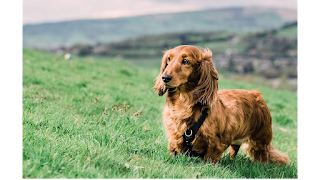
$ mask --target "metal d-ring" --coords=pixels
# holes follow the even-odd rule
[[[193,131],[188,129],[185,133],[186,138],[187,137],[191,137],[193,132],[191,132]],[[187,134],[187,131],[190,131],[190,134]]]

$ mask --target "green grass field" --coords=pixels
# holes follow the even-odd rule
[[[258,89],[262,91],[273,116],[273,128],[274,134],[273,145],[290,156],[292,162],[287,166],[265,165],[258,163],[253,163],[241,152],[234,161],[224,157],[217,166],[206,165],[202,160],[183,156],[171,157],[167,151],[167,142],[163,125],[161,112],[165,102],[164,97],[160,98],[152,89],[153,80],[158,73],[158,68],[143,68],[126,61],[118,61],[110,59],[102,60],[75,57],[67,61],[63,57],[47,53],[24,49],[23,54],[23,178],[297,178],[297,95],[290,92],[270,89],[249,84],[220,78],[219,83],[219,89],[239,88],[244,89]]]

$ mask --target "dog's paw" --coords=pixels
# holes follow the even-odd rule
[[[210,158],[205,158],[205,163],[207,164],[211,164],[213,166],[217,165],[220,161],[221,160],[213,160],[209,157]]]
[[[236,158],[236,154],[228,152],[228,153],[223,156],[224,157],[222,158],[227,157],[231,160],[235,159]]]
[[[169,152],[170,156],[174,156],[173,157],[177,156],[178,152],[174,150]]]

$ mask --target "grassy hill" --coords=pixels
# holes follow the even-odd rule
[[[264,165],[257,163],[253,163],[241,152],[235,160],[224,159],[216,166],[205,165],[200,159],[181,156],[171,157],[167,151],[167,142],[162,122],[161,112],[166,99],[157,96],[152,89],[152,83],[158,72],[158,68],[144,68],[136,66],[126,61],[119,61],[112,59],[107,59],[103,61],[90,58],[80,58],[75,56],[73,60],[65,61],[62,56],[32,50],[24,49],[23,54],[23,178],[297,178],[297,95],[286,91],[275,90],[241,82],[229,81],[222,74],[219,80],[219,89],[239,88],[244,89],[258,89],[263,92],[266,101],[271,111],[273,119],[273,130],[274,134],[273,145],[282,151],[288,154],[292,161],[288,166]]]
[[[200,32],[172,33],[156,35],[151,35],[128,39],[117,43],[91,45],[85,44],[78,44],[69,48],[59,48],[51,52],[63,54],[68,53],[83,56],[102,56],[102,60],[107,56],[111,58],[126,59],[132,59],[135,63],[139,63],[143,60],[145,64],[157,64],[162,55],[162,51],[168,49],[181,45],[192,45],[204,47],[208,47],[212,51],[215,64],[218,70],[228,71],[232,73],[236,73],[236,76],[242,75],[255,76],[247,78],[250,80],[264,82],[275,88],[289,89],[296,92],[297,88],[295,79],[297,78],[297,22],[294,22],[286,24],[280,28],[252,33],[238,33],[221,31],[211,32]],[[267,78],[263,80],[257,78],[257,76]],[[268,83],[266,79],[272,79]]]
[[[131,17],[111,19],[89,20],[82,20],[54,23],[32,24],[23,26],[23,45],[26,47],[34,47],[43,49],[54,48],[61,46],[70,46],[78,43],[93,44],[100,42],[105,43],[115,42],[134,37],[166,33],[185,32],[196,32],[215,31],[219,30],[241,32],[262,30],[279,27],[287,22],[296,20],[296,16],[297,12],[292,10],[274,9],[270,9],[256,7],[252,8],[242,8],[213,9],[202,11],[165,14]]]
[[[213,54],[225,54],[226,50],[230,49],[238,54],[248,54],[250,49],[254,48],[258,51],[268,51],[276,55],[285,55],[287,50],[297,50],[297,22],[291,22],[293,23],[288,23],[281,27],[280,28],[252,33],[239,33],[223,31],[207,32],[195,32],[173,33],[168,33],[156,35],[150,35],[127,39],[123,41],[108,44],[106,43],[101,43],[96,45],[80,44],[75,45],[69,48],[58,48],[52,52],[63,51],[66,53],[70,53],[80,55],[80,56],[93,55],[107,56],[112,57],[119,56],[132,59],[148,59],[161,58],[163,49],[169,49],[181,45],[186,45],[205,46],[212,50]],[[274,40],[271,43],[270,40]]]

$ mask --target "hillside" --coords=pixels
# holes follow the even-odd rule
[[[274,53],[279,56],[287,56],[287,50],[297,50],[297,22],[291,22],[293,23],[288,23],[276,29],[272,29],[253,33],[240,33],[220,31],[208,32],[195,32],[173,33],[168,33],[156,35],[149,35],[137,37],[114,43],[100,43],[95,45],[85,44],[77,44],[68,48],[62,47],[50,50],[51,52],[70,53],[82,56],[91,55],[109,56],[111,57],[120,56],[125,58],[138,59],[147,59],[158,58],[162,56],[162,52],[163,50],[172,48],[179,45],[187,45],[206,46],[213,51],[214,55],[225,54],[228,49],[239,54],[248,54],[250,49],[254,48],[263,51],[272,51],[269,53]]]
[[[106,56],[121,59],[121,58],[134,60],[135,62],[143,60],[148,61],[161,59],[163,50],[169,49],[181,45],[191,45],[208,47],[213,53],[213,59],[216,66],[219,70],[223,70],[242,75],[246,74],[250,75],[261,76],[268,79],[272,79],[272,87],[297,91],[297,86],[296,82],[297,76],[297,22],[288,23],[277,29],[275,29],[253,33],[240,33],[216,31],[217,32],[201,32],[171,33],[165,34],[144,36],[125,40],[116,43],[91,45],[85,44],[78,44],[69,48],[60,48],[50,51],[59,54],[71,53],[82,56]]]
[[[111,19],[89,20],[82,20],[54,23],[32,24],[23,26],[23,43],[24,47],[31,47],[45,49],[56,48],[60,46],[69,46],[80,43],[89,44],[117,42],[126,39],[146,35],[151,35],[167,33],[184,32],[196,32],[219,31],[218,30],[240,32],[262,30],[279,27],[288,22],[295,21],[297,12],[292,10],[275,9],[257,8],[259,7],[249,8],[239,8],[215,9],[201,11],[153,15],[132,17]]]
[[[253,163],[241,151],[234,161],[224,157],[219,164],[214,167],[204,164],[200,159],[181,156],[173,157],[167,153],[167,142],[162,122],[161,112],[165,102],[164,97],[159,97],[152,89],[153,80],[157,76],[159,67],[143,68],[122,60],[107,58],[102,61],[94,58],[79,57],[75,56],[72,60],[66,60],[61,56],[32,50],[23,49],[23,178],[61,178],[65,179],[86,178],[163,178],[167,179],[180,178],[188,179],[193,178],[235,178],[239,179],[248,178],[276,179],[283,178],[297,178],[297,95],[287,91],[276,90],[241,82],[228,80],[222,75],[219,80],[219,89],[258,89],[262,92],[271,112],[273,120],[273,145],[290,156],[291,162],[288,166],[265,165],[258,163]]]

